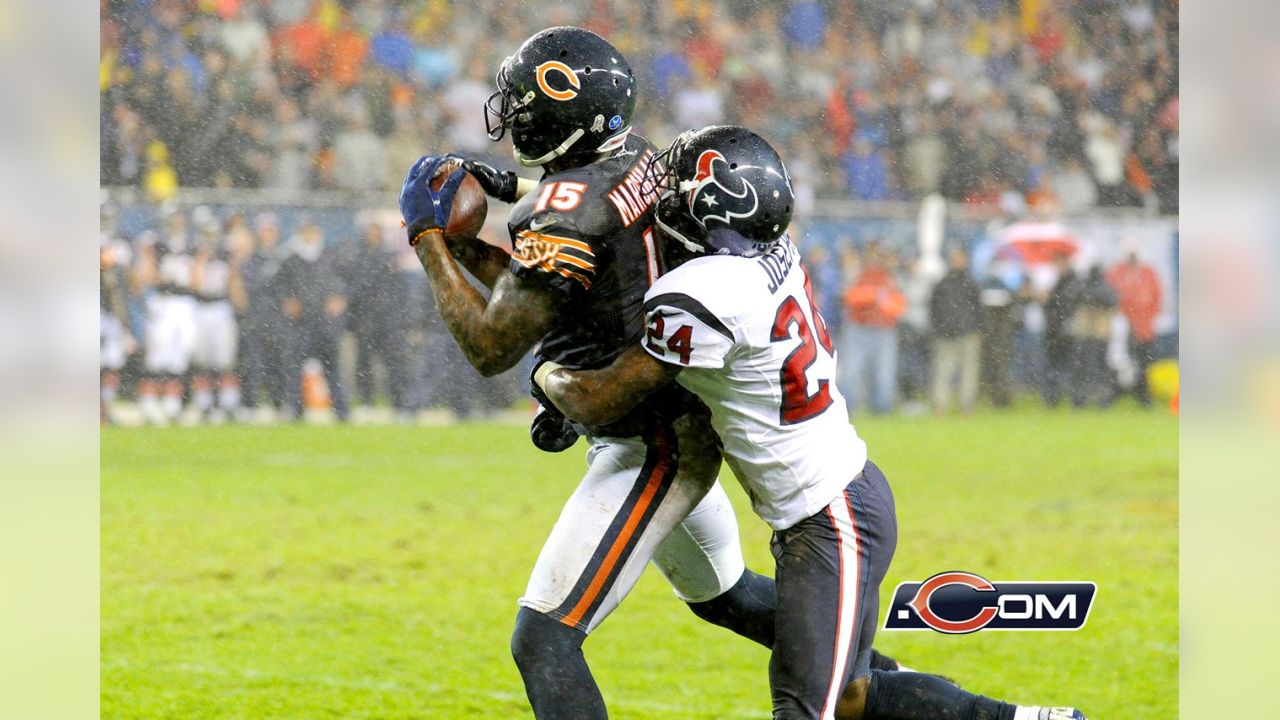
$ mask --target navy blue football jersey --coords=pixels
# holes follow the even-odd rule
[[[648,141],[634,133],[616,153],[598,162],[546,176],[534,190],[522,197],[511,211],[508,224],[513,249],[509,270],[524,282],[543,286],[565,297],[560,313],[537,350],[538,356],[575,369],[606,367],[626,349],[639,343],[643,330],[643,299],[648,287],[661,275],[663,263],[654,240],[653,215],[654,193],[642,193],[642,180],[656,150]],[[625,418],[606,427],[591,429],[597,435],[632,436],[642,434],[656,413],[665,418],[682,411],[688,396],[674,384],[654,395]]]

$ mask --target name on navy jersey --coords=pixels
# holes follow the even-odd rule
[[[640,159],[627,173],[619,184],[606,195],[617,211],[624,227],[628,227],[644,216],[657,199],[657,188],[645,188],[643,181],[654,158],[654,152],[647,148],[641,154]]]

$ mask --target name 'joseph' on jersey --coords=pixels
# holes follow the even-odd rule
[[[752,257],[717,255],[696,258],[665,274],[650,289],[645,297],[646,335],[642,343],[651,356],[684,368],[676,380],[710,407],[713,425],[723,443],[725,458],[751,498],[755,511],[776,530],[785,529],[825,507],[865,467],[867,448],[849,421],[846,405],[835,384],[835,353],[827,327],[813,302],[811,286],[794,245],[785,238],[764,255]]]

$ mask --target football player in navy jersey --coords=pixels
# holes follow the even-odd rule
[[[511,133],[517,161],[545,173],[538,183],[459,156],[421,158],[410,170],[399,200],[410,238],[427,273],[443,320],[473,366],[488,375],[504,371],[538,343],[538,357],[571,367],[604,367],[642,336],[642,299],[669,261],[656,251],[653,230],[653,192],[643,187],[655,147],[630,131],[636,84],[624,56],[603,39],[579,28],[557,27],[533,35],[499,68],[496,91],[484,108],[493,140]],[[549,451],[565,450],[584,432],[590,444],[588,473],[568,502],[540,555],[521,603],[511,647],[538,718],[604,718],[605,706],[580,650],[584,638],[626,595],[650,558],[696,615],[769,647],[774,643],[774,581],[744,568],[733,509],[716,479],[720,463],[717,441],[700,405],[675,385],[606,424],[574,427],[554,408],[541,406],[530,431],[536,446]],[[463,177],[459,165],[475,175],[490,196],[515,205],[508,219],[513,254],[481,243],[445,244],[442,231],[450,214],[452,197]],[[487,301],[463,276],[459,262],[492,291]],[[876,668],[898,669],[894,659],[873,654]],[[429,186],[438,173],[448,176],[436,191]]]

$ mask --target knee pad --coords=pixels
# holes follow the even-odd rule
[[[563,655],[580,653],[586,634],[578,629],[566,625],[549,616],[527,608],[521,608],[517,615],[515,626],[511,639],[511,650],[517,665],[523,668],[533,666]]]

